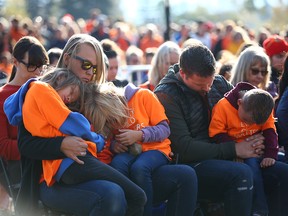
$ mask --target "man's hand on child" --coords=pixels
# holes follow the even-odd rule
[[[271,158],[263,158],[263,159],[260,164],[261,168],[264,168],[269,167],[275,164],[275,159]]]

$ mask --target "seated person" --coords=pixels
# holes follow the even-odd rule
[[[252,210],[254,215],[268,215],[268,208],[263,186],[261,169],[273,166],[277,158],[278,148],[276,129],[274,123],[273,112],[274,102],[272,96],[266,91],[256,88],[248,83],[240,82],[232,90],[225,94],[224,98],[219,101],[214,107],[212,113],[212,117],[209,129],[209,135],[218,143],[228,141],[232,141],[240,142],[254,134],[261,132],[265,138],[264,145],[265,143],[265,148],[263,157],[258,159],[254,158],[245,159],[244,162],[250,166],[253,172],[254,188],[254,197]]]

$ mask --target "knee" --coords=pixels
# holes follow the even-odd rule
[[[105,189],[105,195],[102,197],[101,202],[101,212],[105,212],[104,216],[105,215],[117,216],[120,215],[125,215],[126,211],[127,205],[125,194],[122,188],[119,186],[115,184],[116,185],[110,186],[111,187]]]

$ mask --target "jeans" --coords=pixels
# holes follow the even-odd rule
[[[260,164],[261,160],[258,158],[249,158],[244,160],[244,163],[248,165],[251,169],[253,174],[253,200],[252,211],[253,213],[257,213],[268,214],[268,207],[266,197],[264,190],[263,180],[262,173],[262,167],[261,169]]]
[[[61,180],[64,184],[69,185],[73,185],[92,180],[104,180],[115,183],[121,187],[124,192],[126,198],[127,204],[127,209],[126,216],[138,216],[143,214],[144,206],[146,202],[146,196],[143,190],[138,186],[126,177],[119,172],[108,165],[100,161],[96,158],[89,154],[83,157],[78,157],[85,163],[82,165],[75,162],[62,174]]]
[[[262,173],[264,184],[264,188],[267,195],[267,199],[269,210],[269,215],[274,216],[287,216],[288,214],[288,205],[287,207],[288,201],[288,164],[282,162],[276,161],[274,165],[273,166],[262,169]]]
[[[251,169],[245,164],[231,161],[219,160],[207,160],[197,163],[189,164],[194,168],[198,178],[198,195],[199,201],[209,201],[224,202],[225,215],[232,216],[250,216],[251,214],[252,201],[253,191],[253,177]]]
[[[126,212],[127,205],[124,192],[122,188],[118,185],[112,182],[103,180],[94,180],[83,183],[74,185],[66,185],[62,183],[56,183],[50,187],[47,186],[45,182],[41,183],[40,188],[40,198],[43,203],[47,206],[55,210],[62,211],[66,213],[72,213],[78,216],[124,216]]]
[[[163,153],[157,150],[150,150],[140,154],[137,156],[127,153],[120,153],[115,156],[110,164],[111,166],[131,179],[135,183],[145,191],[147,197],[147,201],[144,210],[143,216],[152,216],[153,200],[153,193],[152,174],[154,170],[163,165],[168,164],[169,160]]]
[[[166,212],[165,216],[193,216],[194,212],[196,208],[197,196],[198,192],[197,177],[195,171],[190,166],[184,165],[163,165],[158,168],[154,171],[152,175],[153,189],[153,206],[158,205],[166,201]]]

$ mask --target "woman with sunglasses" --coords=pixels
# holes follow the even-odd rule
[[[231,83],[235,86],[240,82],[247,82],[260,89],[267,90],[269,83],[270,76],[271,72],[270,65],[270,61],[268,56],[265,52],[263,48],[256,45],[252,45],[244,50],[239,56],[235,64],[232,69]]]
[[[76,184],[66,184],[61,181],[49,186],[43,181],[39,186],[40,176],[42,172],[41,160],[49,160],[62,159],[68,157],[80,164],[85,163],[77,157],[85,155],[88,147],[85,141],[79,137],[72,136],[51,138],[47,138],[33,137],[20,123],[19,128],[19,148],[21,155],[21,161],[23,165],[23,169],[22,186],[17,201],[16,210],[19,215],[39,215],[38,200],[41,200],[44,205],[52,209],[52,211],[57,211],[79,215],[107,215],[124,216],[129,203],[126,199],[124,191],[117,183],[106,180],[91,180]],[[94,38],[88,35],[82,34],[78,34],[71,37],[64,48],[57,65],[58,68],[62,67],[69,69],[85,83],[100,83],[104,82],[104,71],[105,67],[103,57],[103,53],[100,43]],[[137,209],[126,215],[135,215],[142,209]],[[135,185],[132,181],[126,181],[131,184]],[[146,198],[142,190],[144,196],[142,200]]]
[[[13,126],[9,124],[6,116],[3,110],[3,106],[5,99],[15,92],[30,78],[39,76],[41,72],[43,65],[46,65],[48,62],[48,57],[45,49],[38,39],[30,36],[25,36],[20,39],[15,45],[12,52],[13,60],[13,70],[12,68],[10,79],[7,84],[6,84],[0,88],[0,123],[1,127],[0,134],[0,155],[3,159],[7,161],[10,170],[12,175],[11,179],[14,184],[19,182],[21,177],[20,174],[20,155],[17,144],[17,127]],[[3,183],[2,178],[3,176],[0,175],[0,182]],[[1,192],[1,196],[8,195]],[[5,189],[8,191],[7,184]]]

